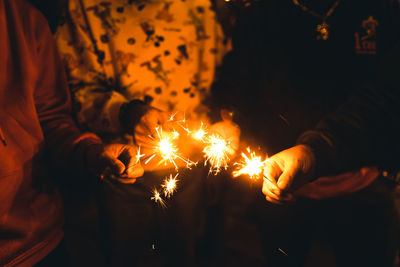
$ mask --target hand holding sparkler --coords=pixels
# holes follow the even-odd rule
[[[293,195],[291,194],[294,190],[311,181],[313,177],[315,166],[315,158],[313,153],[310,148],[304,145],[298,145],[278,153],[271,157],[265,166],[264,173],[264,181],[262,191],[266,195],[266,200],[277,204],[281,204],[284,202],[293,200]]]
[[[248,154],[244,153],[241,154],[242,158],[244,158],[240,161],[233,164],[236,166],[236,170],[232,173],[234,177],[237,177],[241,175],[247,175],[252,179],[259,179],[263,174],[265,166],[269,160],[267,157],[265,160],[262,160],[261,156],[257,156],[255,153],[251,151],[249,147],[247,149]]]
[[[144,171],[141,165],[136,158],[137,154],[136,147],[129,145],[116,144],[106,145],[107,146],[99,145],[94,145],[90,146],[87,152],[87,167],[90,173],[96,176],[100,176],[102,178],[110,178],[122,183],[134,183],[138,177],[142,176]]]
[[[232,121],[232,113],[227,111],[228,110],[221,110],[221,113],[222,121],[216,123],[210,126],[210,133],[212,133],[216,134],[226,141],[229,145],[227,152],[230,157],[234,156],[239,147],[240,135],[240,130],[239,126]]]
[[[143,102],[138,100],[134,100],[122,106],[120,112],[119,116],[121,124],[129,134],[133,134],[135,139],[136,144],[145,147],[149,147],[153,145],[152,140],[148,137],[151,136],[156,137],[156,128],[159,127],[169,120],[168,114],[167,113],[150,106]]]

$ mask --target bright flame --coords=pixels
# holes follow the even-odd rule
[[[249,156],[244,153],[241,154],[243,158],[244,159],[239,162],[233,164],[237,166],[237,167],[235,171],[233,172],[233,176],[236,177],[242,175],[247,175],[252,179],[258,179],[263,172],[267,159],[263,161],[260,156],[256,156],[255,152],[251,152],[250,148],[247,148],[247,153],[248,152]]]
[[[179,135],[179,133],[175,131],[171,132],[163,132],[161,128],[160,130],[157,126],[155,129],[157,133],[158,140],[157,144],[154,149],[154,154],[147,159],[145,163],[146,164],[157,155],[161,156],[162,160],[158,163],[160,164],[168,162],[172,163],[175,167],[175,169],[178,169],[178,166],[174,160],[179,159],[186,163],[186,167],[189,168],[197,163],[190,161],[188,158],[187,160],[178,155],[177,152],[178,150],[176,146],[173,142]]]
[[[168,178],[165,179],[163,185],[162,183],[162,187],[164,188],[164,193],[165,197],[171,197],[174,192],[175,192],[177,185],[178,180],[176,179],[179,174],[178,172],[173,178],[171,173],[168,180]]]
[[[204,139],[207,133],[206,129],[204,128],[203,127],[203,122],[201,122],[201,126],[200,127],[197,131],[192,134],[193,138],[197,140],[205,142],[204,141]]]
[[[205,166],[208,162],[210,165],[210,172],[217,174],[219,173],[221,168],[227,169],[229,160],[228,152],[230,148],[228,144],[224,139],[219,136],[213,134],[208,137],[206,141],[206,145],[203,151],[205,159]]]
[[[166,206],[165,203],[160,194],[155,188],[153,192],[153,197],[151,197],[151,200],[153,200],[157,203],[158,203],[164,207]]]

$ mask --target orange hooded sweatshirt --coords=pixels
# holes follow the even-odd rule
[[[62,65],[45,18],[25,0],[0,0],[0,266],[30,266],[38,262],[57,246],[62,237],[63,212],[61,200],[56,190],[49,186],[51,179],[45,170],[49,163],[43,156],[50,155],[52,160],[61,166],[76,170],[84,167],[84,152],[89,145],[102,143],[100,139],[93,134],[84,134],[79,131],[70,115],[71,110],[67,84]]]

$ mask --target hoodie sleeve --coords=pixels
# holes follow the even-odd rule
[[[38,73],[34,96],[36,108],[44,135],[46,144],[50,150],[53,160],[58,166],[80,170],[85,167],[85,151],[88,146],[102,144],[101,138],[91,133],[82,133],[77,127],[71,115],[71,107],[70,96],[62,63],[58,55],[55,44],[46,20],[38,13],[38,22],[35,28],[35,33],[37,48],[37,61]]]
[[[400,43],[391,52],[386,55],[378,67],[376,83],[362,88],[339,109],[335,112],[322,119],[314,130],[306,132],[298,138],[298,143],[307,145],[313,149],[317,162],[317,175],[327,175],[363,166],[373,165],[389,170],[397,171],[399,164],[399,156],[400,148],[399,144],[400,122]]]

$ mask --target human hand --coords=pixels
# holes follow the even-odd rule
[[[226,140],[229,144],[229,156],[234,156],[236,153],[239,147],[240,135],[240,127],[232,121],[232,113],[226,110],[221,110],[221,113],[222,121],[215,123],[214,124],[210,126],[210,133],[214,133],[219,135]]]
[[[90,173],[101,178],[108,178],[113,179],[121,183],[130,184],[135,183],[137,178],[143,175],[144,171],[140,163],[136,159],[136,154],[137,152],[135,147],[130,145],[114,144],[109,144],[111,145],[101,146],[96,145],[89,147],[87,154],[87,167]]]
[[[304,145],[298,145],[280,152],[270,158],[264,170],[264,179],[262,191],[266,197],[267,201],[277,204],[281,204],[285,202],[294,200],[292,193],[294,190],[311,181],[315,168],[315,159],[314,154],[310,148]]]
[[[144,102],[139,100],[133,100],[123,105],[122,105],[119,111],[119,120],[121,125],[125,130],[129,134],[133,135],[136,143],[138,145],[146,147],[150,147],[153,145],[153,141],[150,136],[156,137],[156,127],[160,126],[165,123],[168,119],[168,114],[162,111],[150,106]]]
[[[157,135],[156,128],[160,126],[165,123],[168,119],[168,115],[167,113],[154,108],[150,107],[146,113],[141,117],[139,122],[134,128],[134,137],[137,145],[145,147],[150,147],[154,146],[154,141],[149,136],[156,137]]]

